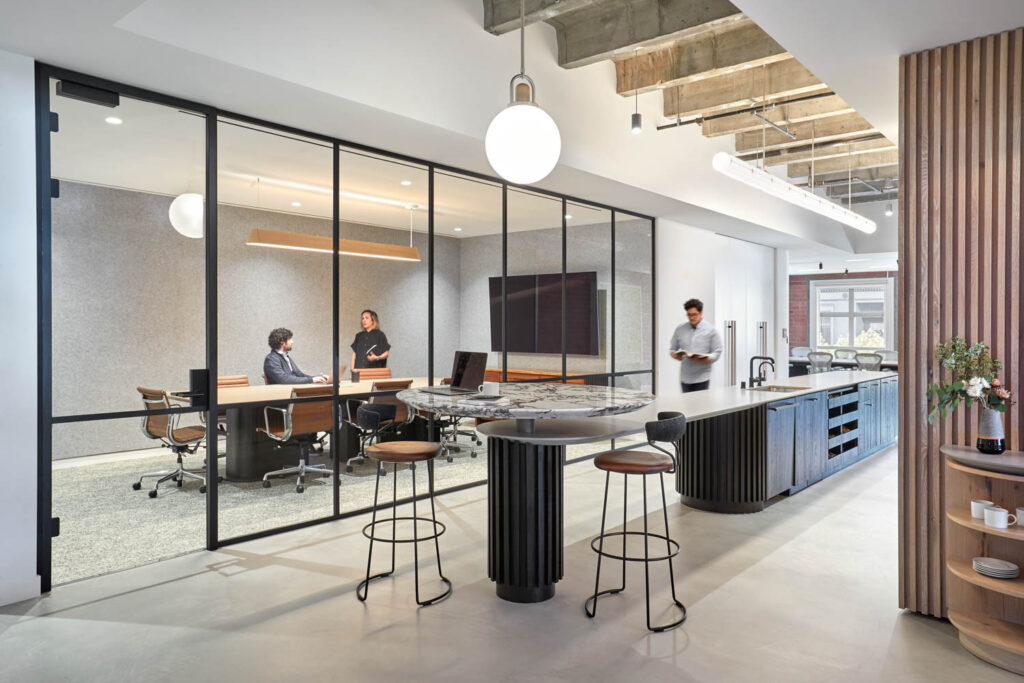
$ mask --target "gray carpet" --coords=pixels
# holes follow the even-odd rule
[[[138,566],[204,548],[206,523],[205,495],[199,493],[199,481],[186,481],[181,488],[163,483],[155,500],[146,494],[156,480],[148,478],[138,492],[130,486],[143,473],[173,467],[174,455],[167,449],[151,449],[144,457],[53,469],[53,513],[61,519],[61,535],[53,540],[52,581],[57,584]],[[219,536],[222,540],[332,515],[332,478],[308,477],[304,493],[296,493],[294,476],[277,478],[268,490],[259,483],[220,482],[219,488]],[[435,487],[438,492],[451,487],[487,479],[486,445],[476,449],[477,457],[470,458],[466,448],[449,463],[442,457],[435,462]],[[368,461],[340,478],[340,502],[342,512],[369,507],[373,501],[376,462]],[[569,447],[567,457],[571,459],[607,449],[608,443]],[[411,477],[400,468],[398,479],[399,496],[411,494]],[[417,469],[417,494],[427,490],[426,467]],[[381,483],[381,498],[390,500],[393,479],[390,473]],[[204,455],[202,451],[186,458],[186,468],[201,468]],[[320,454],[310,463],[331,466],[329,457]]]

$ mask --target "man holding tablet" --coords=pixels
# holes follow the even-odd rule
[[[680,381],[683,393],[702,390],[709,388],[712,366],[722,355],[722,342],[719,334],[713,326],[702,320],[703,303],[698,299],[693,298],[684,303],[688,321],[679,325],[674,331],[670,344],[670,356],[681,362]]]

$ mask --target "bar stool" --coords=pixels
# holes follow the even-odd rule
[[[586,600],[584,606],[585,614],[592,619],[596,614],[597,600],[600,596],[619,593],[625,589],[626,562],[644,562],[647,628],[657,633],[679,626],[686,618],[686,608],[676,597],[672,560],[680,551],[680,545],[668,536],[668,524],[663,473],[674,473],[679,456],[679,443],[685,431],[686,417],[679,412],[660,412],[657,420],[645,423],[648,444],[661,453],[632,450],[615,450],[603,452],[594,457],[594,466],[607,472],[600,534],[592,540],[591,547],[598,555],[594,595]],[[682,612],[678,620],[663,625],[651,626],[651,619],[649,564],[661,561],[668,561],[673,604]],[[610,476],[612,472],[624,474],[623,517],[623,531],[605,533],[605,524]],[[658,473],[661,486],[665,531],[664,535],[649,532],[647,522],[646,476]],[[643,484],[643,531],[626,531],[627,475],[641,475]],[[621,586],[599,591],[602,556],[622,561]],[[642,557],[627,555],[626,544],[627,536],[642,536],[644,540],[644,553]],[[604,550],[604,540],[614,536],[622,536],[622,555]],[[666,554],[652,557],[648,545],[650,537],[666,542]],[[657,445],[656,442],[672,443],[674,454]]]
[[[374,502],[371,523],[363,527],[362,533],[370,540],[366,577],[357,587],[357,596],[360,601],[366,600],[370,581],[392,575],[395,569],[395,546],[400,543],[412,543],[414,552],[415,591],[417,605],[424,606],[434,604],[449,596],[452,591],[452,583],[442,574],[438,538],[446,529],[444,524],[436,520],[434,501],[433,460],[441,452],[441,444],[433,442],[405,441],[389,441],[375,444],[367,449],[367,454],[381,463],[377,470]],[[426,600],[420,600],[418,561],[418,543],[434,540],[439,579],[447,586],[445,591]],[[411,517],[397,515],[397,470],[399,464],[409,464],[412,475],[412,501],[413,513]],[[381,473],[386,464],[393,464],[393,490],[392,517],[377,520],[379,488]],[[428,484],[431,512],[431,518],[417,516],[415,463],[427,461],[428,471]],[[374,541],[391,544],[391,569],[371,576],[370,572]],[[413,538],[397,538],[397,521],[412,521]],[[393,527],[390,539],[376,536],[376,525],[388,523]],[[418,536],[418,525],[420,521],[432,524],[433,533],[423,537]]]

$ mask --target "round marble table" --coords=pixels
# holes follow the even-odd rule
[[[566,446],[610,439],[642,431],[642,422],[613,416],[638,410],[656,400],[653,394],[626,389],[584,385],[514,383],[501,385],[502,400],[485,403],[474,399],[474,395],[441,395],[413,389],[398,392],[397,397],[413,408],[437,414],[497,419],[477,427],[488,439],[488,573],[500,598],[523,603],[544,601],[554,596],[556,583],[563,576],[563,474]]]

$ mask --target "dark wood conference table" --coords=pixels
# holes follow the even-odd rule
[[[225,478],[229,481],[255,481],[261,479],[266,472],[296,464],[298,457],[298,447],[279,444],[256,429],[265,423],[263,402],[287,400],[295,387],[308,387],[310,384],[281,384],[277,385],[256,385],[233,387],[222,387],[218,389],[218,404],[227,414],[226,463]],[[353,396],[370,394],[375,380],[362,380],[358,382],[340,382],[338,389],[338,396]],[[384,381],[412,380],[412,387],[428,386],[427,377],[394,377]]]

